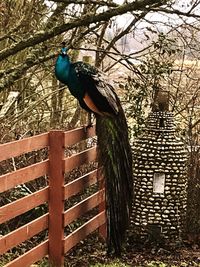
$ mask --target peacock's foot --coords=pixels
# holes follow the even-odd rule
[[[82,127],[84,127],[84,131],[87,132],[90,128],[94,127],[93,126],[92,122],[84,126]]]

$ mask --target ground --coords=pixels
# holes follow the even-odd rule
[[[108,257],[106,253],[106,247],[104,242],[96,235],[92,235],[67,254],[65,258],[65,266],[68,267],[131,267],[129,266],[138,267],[185,267],[189,266],[194,267],[200,266],[200,246],[190,245],[184,245],[177,249],[172,248],[170,249],[147,247],[143,248],[139,248],[131,246],[127,247],[123,253],[120,259]]]

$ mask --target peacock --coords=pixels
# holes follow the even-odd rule
[[[109,254],[120,255],[122,250],[130,220],[133,195],[132,160],[131,149],[128,137],[128,128],[124,112],[121,105],[119,98],[110,83],[102,72],[89,64],[85,63],[81,61],[72,63],[67,53],[68,50],[63,43],[61,51],[57,58],[55,66],[55,75],[60,82],[67,85],[72,95],[77,98],[82,108],[93,114],[96,118],[96,131],[98,146],[98,163],[102,170],[105,181],[106,203],[107,231],[107,246]]]

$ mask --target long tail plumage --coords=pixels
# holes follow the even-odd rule
[[[132,183],[133,185],[132,174],[132,163],[131,148],[128,139],[128,129],[123,110],[121,107],[117,116],[96,116],[97,121],[96,124],[96,131],[98,138],[98,160],[103,172],[105,178],[107,214],[107,237],[108,251],[109,253],[113,252],[117,255],[120,255],[123,242],[125,238],[126,231],[129,224],[129,220],[131,209],[133,196]]]

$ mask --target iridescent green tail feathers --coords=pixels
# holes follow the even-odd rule
[[[105,178],[106,198],[107,222],[107,237],[108,253],[113,253],[116,255],[120,255],[122,246],[125,239],[126,233],[129,223],[131,212],[133,194],[132,163],[131,148],[128,139],[128,129],[124,113],[120,105],[119,113],[117,115],[105,116],[96,116],[97,118],[96,130],[98,138],[98,158],[99,164],[102,168],[102,171]]]

